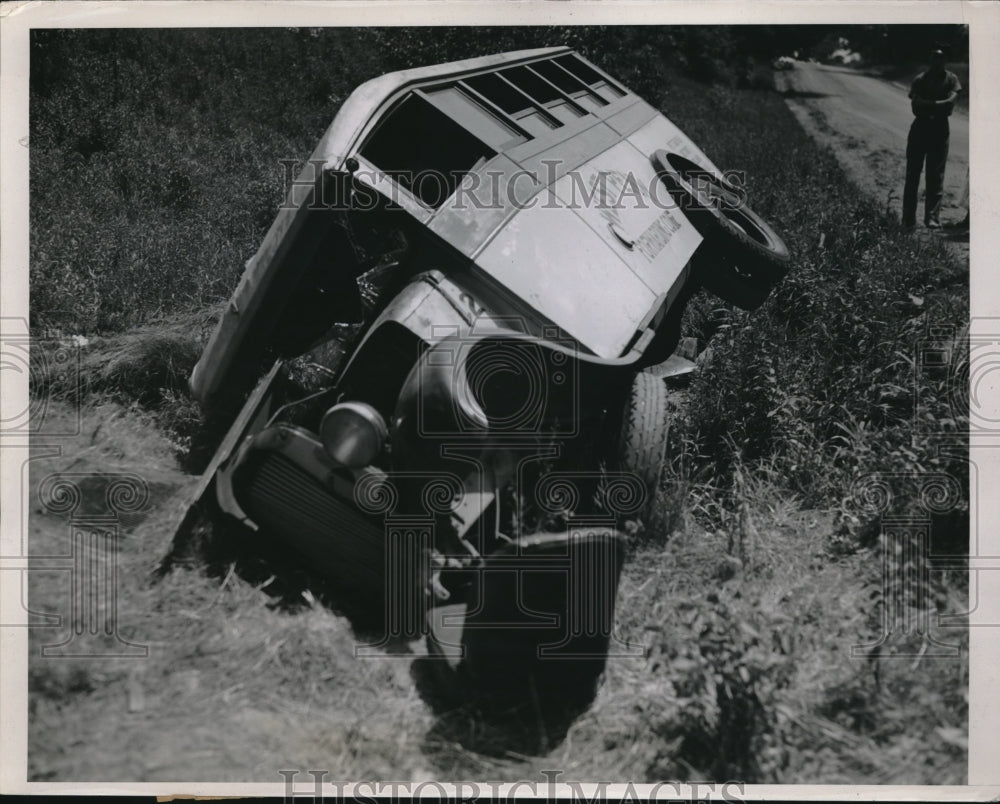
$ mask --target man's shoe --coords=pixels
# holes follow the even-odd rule
[[[932,229],[937,229],[941,228],[941,224],[935,220],[929,220],[925,222],[926,227]]]

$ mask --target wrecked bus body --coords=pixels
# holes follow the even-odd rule
[[[675,356],[684,304],[701,288],[748,310],[760,305],[788,268],[788,252],[775,232],[746,206],[741,191],[673,123],[620,83],[567,47],[510,53],[388,74],[361,85],[342,105],[247,268],[191,378],[192,393],[209,413],[232,423],[198,490],[225,514],[281,542],[346,593],[375,601],[385,613],[387,630],[410,639],[427,633],[433,653],[464,657],[459,668],[480,686],[565,683],[565,664],[541,659],[576,657],[578,677],[593,685],[609,643],[623,538],[616,526],[624,518],[641,519],[655,501],[669,422],[663,374],[693,368]],[[527,497],[549,515],[534,534],[502,509]],[[438,612],[456,610],[448,625]]]

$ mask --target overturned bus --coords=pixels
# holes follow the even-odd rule
[[[222,513],[280,542],[347,594],[371,600],[384,610],[388,630],[411,639],[426,633],[433,653],[461,659],[461,672],[482,687],[564,686],[570,659],[582,684],[593,686],[608,646],[622,555],[621,519],[642,519],[655,503],[669,427],[666,375],[692,367],[674,355],[685,304],[700,288],[747,310],[759,306],[788,269],[789,255],[779,236],[744,203],[743,191],[664,115],[598,67],[566,47],[503,54],[393,73],[365,82],[344,102],[247,268],[191,378],[191,391],[209,413],[230,426],[198,489]]]

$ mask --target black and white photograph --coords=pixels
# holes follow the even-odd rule
[[[999,625],[992,526],[1000,328],[987,245],[996,227],[986,167],[997,121],[983,41],[998,39],[997,12],[958,2],[912,17],[862,12],[693,18],[623,2],[613,17],[567,1],[504,16],[373,3],[369,19],[327,3],[239,19],[254,3],[193,3],[161,20],[132,2],[4,9],[2,363],[3,548],[0,552],[5,725],[5,793],[121,789],[177,793],[262,789],[275,796],[558,796],[679,800],[751,800],[758,785],[828,785],[824,798],[864,785],[999,793],[989,746],[996,705],[982,675]]]

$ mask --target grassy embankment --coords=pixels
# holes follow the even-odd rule
[[[383,59],[371,39],[287,33],[215,49],[212,38],[154,39],[133,50],[117,44],[52,50],[32,97],[32,312],[34,326],[94,336],[84,352],[83,438],[34,470],[131,468],[159,478],[158,510],[125,533],[120,551],[122,628],[154,650],[142,664],[70,660],[31,663],[31,759],[34,778],[250,779],[276,782],[278,768],[327,768],[331,778],[518,778],[557,766],[567,779],[739,778],[764,782],[962,782],[968,664],[924,656],[912,636],[894,644],[914,649],[911,658],[850,659],[851,646],[877,640],[883,612],[903,590],[881,584],[882,545],[873,516],[851,499],[852,484],[872,472],[894,473],[897,505],[911,508],[920,474],[948,472],[964,483],[964,462],[939,453],[923,425],[958,431],[964,424],[950,406],[949,377],[921,375],[915,351],[929,324],[961,327],[968,318],[967,267],[954,264],[941,245],[907,235],[845,181],[832,155],[815,148],[773,92],[705,86],[675,75],[652,44],[625,67],[615,63],[613,42],[592,56],[656,103],[720,165],[746,171],[750,203],[783,234],[795,256],[795,269],[761,310],[748,315],[699,297],[685,322],[686,334],[712,342],[674,433],[661,517],[643,526],[624,576],[619,603],[619,635],[650,648],[645,659],[612,659],[598,699],[561,740],[536,732],[516,743],[467,712],[434,712],[416,694],[409,661],[357,662],[350,653],[355,637],[347,621],[317,603],[306,579],[250,556],[230,556],[218,566],[181,566],[155,585],[146,573],[162,555],[173,509],[161,498],[187,482],[172,461],[188,457],[198,433],[197,415],[183,388],[217,306],[229,293],[281,200],[281,158],[305,158],[341,100],[358,81],[405,63],[433,63],[441,55],[414,38]],[[964,612],[963,577],[934,574],[931,607]],[[961,512],[935,521],[935,542],[954,552],[965,544]],[[64,524],[32,517],[33,550],[59,545]],[[57,610],[61,587],[50,577],[31,588],[35,608]],[[51,415],[66,415],[65,402],[55,401]]]

